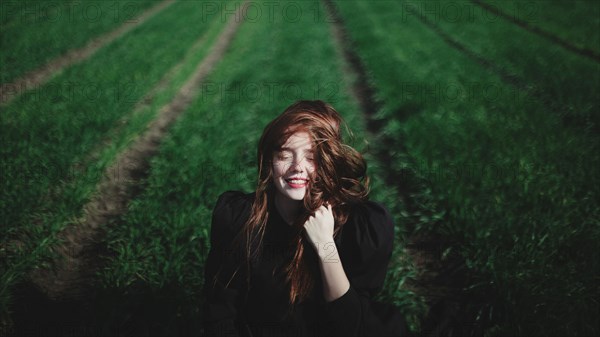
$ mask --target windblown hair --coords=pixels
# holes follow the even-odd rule
[[[309,177],[307,192],[303,200],[304,210],[292,225],[298,231],[292,247],[296,249],[293,258],[284,270],[289,288],[289,301],[292,306],[303,301],[313,290],[318,262],[312,253],[313,249],[304,232],[304,223],[319,207],[327,203],[332,205],[335,223],[334,228],[334,238],[346,222],[352,206],[368,198],[369,179],[366,173],[367,169],[366,163],[361,154],[351,147],[343,143],[340,131],[343,121],[338,112],[331,106],[321,101],[299,101],[288,107],[285,111],[266,126],[258,144],[258,180],[255,200],[252,206],[251,214],[245,225],[244,236],[246,240],[246,257],[248,262],[257,256],[260,249],[269,214],[268,209],[269,203],[274,201],[275,188],[273,180],[273,159],[276,151],[280,150],[290,136],[297,132],[307,132],[313,142],[316,166],[314,174]]]

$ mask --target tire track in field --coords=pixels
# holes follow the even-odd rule
[[[116,29],[99,37],[93,39],[84,47],[70,51],[63,55],[50,61],[39,68],[31,71],[10,83],[2,83],[0,86],[0,105],[5,105],[23,93],[45,83],[56,74],[67,67],[80,62],[90,57],[100,49],[135,28],[143,24],[149,19],[169,6],[176,2],[173,0],[164,0],[164,1],[146,11],[135,19],[125,23]]]
[[[114,144],[114,138],[118,136],[126,126],[132,118],[141,113],[144,109],[148,109],[159,94],[173,86],[174,78],[196,53],[200,52],[202,47],[207,43],[207,38],[211,35],[215,25],[213,24],[192,46],[186,53],[181,61],[174,66],[158,81],[156,85],[152,88],[134,105],[133,109],[119,119],[105,136],[81,159],[74,162],[66,172],[87,172],[90,166],[102,158],[103,152]],[[52,186],[46,192],[42,200],[50,200],[63,193],[66,189],[73,188],[78,182],[75,175],[70,175],[61,180],[62,183],[58,186]],[[13,253],[19,247],[24,247],[23,241],[26,239],[20,239],[15,234],[15,238],[7,240],[7,242],[0,242],[0,249],[4,249],[8,252]],[[35,208],[28,212],[42,216],[48,211],[48,206],[42,202]],[[27,220],[41,227],[42,223],[39,218],[35,217]]]
[[[520,77],[516,76],[494,62],[484,57],[457,40],[428,18],[413,6],[406,6],[406,10],[415,15],[421,23],[430,29],[437,35],[447,44],[475,62],[490,72],[496,75],[505,83],[512,86],[527,96],[534,98],[549,110],[557,114],[568,127],[573,125],[598,131],[600,125],[591,119],[591,116],[575,116],[569,113],[569,108],[562,106],[555,102],[553,97],[544,90],[536,85],[531,83]]]
[[[374,119],[375,113],[381,109],[383,104],[375,99],[375,90],[370,84],[370,79],[367,74],[367,71],[358,55],[353,49],[349,35],[344,26],[343,20],[340,15],[334,4],[331,0],[323,0],[324,6],[327,12],[331,22],[330,28],[339,57],[344,61],[343,66],[345,71],[356,79],[351,84],[352,95],[358,103],[362,113],[367,117],[367,129],[374,135],[383,135],[382,130],[384,125],[384,121]],[[404,179],[401,179],[390,172],[385,178],[387,183],[397,187],[405,203],[409,201],[408,196],[410,193],[409,186],[404,185]],[[389,151],[381,151],[376,154],[382,163],[391,163],[391,157]],[[391,148],[393,141],[388,137],[382,137],[381,140],[385,148]],[[406,148],[401,148],[401,153],[406,153]],[[399,146],[403,146],[402,142]]]
[[[151,158],[158,153],[160,144],[172,124],[185,110],[197,95],[199,86],[225,53],[243,20],[241,15],[248,5],[247,1],[229,21],[206,56],[198,65],[192,74],[179,90],[171,102],[162,107],[157,116],[149,125],[146,131],[133,141],[132,145],[117,156],[113,164],[105,172],[104,178],[98,185],[95,195],[90,202],[83,207],[84,215],[77,225],[69,226],[57,235],[64,243],[56,249],[62,258],[53,261],[52,268],[35,270],[30,274],[30,278],[35,287],[41,290],[46,297],[52,300],[74,299],[85,300],[85,296],[91,289],[94,273],[101,265],[98,255],[98,247],[104,236],[104,226],[117,219],[126,212],[129,201],[141,192],[143,179],[147,178]]]
[[[402,224],[407,226],[410,236],[407,241],[405,252],[413,260],[419,272],[416,278],[407,286],[425,299],[429,308],[427,317],[422,318],[420,334],[424,336],[436,336],[451,333],[461,328],[462,323],[472,318],[465,315],[464,308],[465,298],[460,295],[466,276],[465,264],[460,256],[453,254],[447,257],[442,256],[446,249],[457,244],[456,240],[433,233],[416,233],[414,223]],[[338,54],[343,61],[345,70],[355,79],[352,84],[352,94],[358,102],[363,113],[367,118],[367,129],[380,143],[379,150],[375,150],[375,155],[381,163],[393,163],[391,149],[397,149],[404,162],[409,163],[409,167],[416,167],[402,141],[398,142],[382,133],[385,120],[375,120],[374,115],[384,104],[375,99],[375,90],[370,84],[366,69],[352,45],[352,41],[344,25],[344,21],[332,0],[322,0],[331,21],[331,31]],[[389,166],[383,177],[387,185],[395,186],[409,212],[427,211],[419,208],[418,204],[431,203],[427,200],[419,200],[418,191],[426,187],[426,182],[410,169],[395,169]],[[465,332],[480,331],[481,327],[474,325],[468,330],[458,330]]]
[[[480,0],[471,0],[471,2],[487,11],[496,15],[518,26],[523,29],[546,39],[556,44],[569,51],[588,58],[592,60],[600,63],[600,54],[591,49],[578,47],[565,40],[564,40],[553,34],[536,26],[532,25],[525,21],[509,15],[497,8]]]
[[[100,141],[80,159],[76,159],[66,172],[86,172],[89,166],[101,158],[102,152],[107,148],[113,145],[114,138],[120,134],[122,130],[132,118],[151,106],[158,95],[174,85],[173,83],[174,77],[181,69],[192,58],[194,54],[200,52],[201,48],[207,43],[208,36],[213,28],[209,28],[188,50],[181,60],[160,78],[156,85],[149,90],[140,100],[135,103],[133,108],[116,121],[106,135],[104,135]],[[60,179],[66,186],[52,186],[41,199],[46,201],[53,196],[59,194],[72,183],[74,183],[76,175],[70,175]],[[12,242],[18,246],[23,245],[16,240]],[[1,242],[0,247],[3,247]]]
[[[92,163],[97,161],[102,156],[102,151],[109,147],[113,144],[113,140],[116,135],[120,134],[122,130],[133,117],[139,114],[145,109],[150,107],[158,95],[166,90],[173,85],[173,81],[176,74],[180,72],[182,67],[189,62],[189,61],[196,53],[200,52],[201,48],[207,43],[208,36],[210,35],[212,28],[209,28],[192,46],[186,53],[181,61],[171,68],[158,82],[155,86],[148,91],[134,106],[132,110],[115,122],[112,128],[92,150],[88,152],[82,160],[74,163],[68,172],[85,172]]]

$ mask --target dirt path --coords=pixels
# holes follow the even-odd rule
[[[141,98],[135,105],[133,109],[118,120],[107,134],[79,161],[75,163],[67,172],[86,172],[89,165],[97,161],[102,154],[103,150],[112,146],[113,140],[122,130],[131,119],[149,107],[160,93],[174,85],[173,82],[175,75],[180,72],[182,67],[189,62],[189,60],[195,56],[207,42],[208,36],[213,28],[209,28],[192,46],[186,53],[182,60],[169,70],[148,93]]]
[[[104,177],[91,201],[84,208],[84,216],[77,225],[69,226],[57,236],[65,243],[56,249],[62,258],[53,261],[51,268],[34,270],[30,275],[31,282],[50,300],[84,300],[90,289],[95,272],[100,265],[97,248],[104,236],[104,228],[107,223],[119,217],[126,211],[129,201],[140,192],[142,180],[147,177],[151,158],[158,152],[161,141],[173,123],[189,105],[197,95],[199,86],[225,53],[237,30],[243,20],[238,19],[247,4],[238,8],[238,13],[230,20],[207,55],[180,89],[171,102],[161,108],[156,119],[150,123],[146,131],[135,140],[130,147],[118,155],[113,165],[106,170]]]
[[[421,323],[421,335],[426,336],[432,336],[443,335],[452,329],[456,332],[457,317],[460,307],[458,296],[463,278],[463,264],[459,257],[453,256],[443,258],[443,251],[455,243],[446,238],[432,234],[420,234],[412,233],[404,250],[411,258],[419,271],[416,279],[408,285],[413,291],[424,297],[429,308],[428,313]],[[377,139],[381,142],[375,155],[381,163],[389,163],[393,161],[389,150],[394,149],[402,154],[406,161],[411,160],[405,148],[398,148],[398,144],[382,134],[383,121],[377,121],[373,119],[374,115],[383,105],[375,100],[375,89],[370,86],[366,70],[361,60],[354,50],[349,36],[345,29],[343,19],[331,0],[323,0],[324,5],[332,22],[330,27],[339,57],[343,59],[345,70],[350,78],[354,78],[351,90],[361,109],[366,118],[368,131],[371,135],[370,139]],[[414,203],[413,196],[421,186],[418,178],[409,171],[387,170],[383,177],[387,185],[395,186],[407,208],[412,209]],[[405,224],[411,233],[414,228],[414,224]]]
[[[4,83],[0,85],[0,105],[5,105],[21,94],[38,86],[46,82],[52,77],[67,67],[80,62],[90,57],[101,48],[127,33],[131,30],[141,25],[150,18],[174,3],[176,0],[166,0],[149,9],[138,17],[130,21],[125,23],[116,29],[92,40],[84,47],[70,51],[63,55],[51,61],[39,68],[29,72],[11,83]]]

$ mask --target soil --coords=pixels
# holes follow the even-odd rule
[[[421,335],[426,336],[457,335],[478,335],[480,327],[469,322],[471,315],[465,311],[465,304],[468,299],[463,297],[462,288],[468,277],[462,258],[454,254],[444,256],[443,252],[457,242],[434,233],[418,233],[414,231],[415,224],[406,224],[410,234],[404,250],[412,260],[418,271],[418,275],[406,286],[424,298],[428,307],[427,314],[420,319]],[[331,33],[334,39],[338,53],[343,60],[345,70],[349,78],[354,78],[351,90],[366,119],[368,131],[383,144],[375,154],[381,163],[391,163],[390,148],[405,153],[407,149],[392,145],[391,139],[385,137],[381,131],[385,121],[373,119],[376,112],[382,107],[382,103],[375,100],[375,91],[371,86],[365,67],[353,47],[342,18],[331,0],[324,0],[324,5],[331,20]],[[418,178],[413,176],[408,172],[395,172],[387,169],[384,178],[388,186],[395,186],[404,203],[409,209],[414,207],[410,195],[414,195],[418,186]],[[403,116],[410,113],[398,112]]]
[[[84,47],[70,51],[63,55],[57,58],[52,60],[39,68],[29,72],[11,83],[4,83],[0,85],[0,105],[6,105],[15,98],[24,92],[38,87],[66,68],[72,65],[83,61],[91,56],[104,46],[112,42],[125,34],[134,28],[140,26],[150,18],[163,10],[175,2],[174,0],[166,0],[151,8],[138,17],[126,22],[114,30],[96,38],[87,43]]]
[[[90,202],[84,206],[84,216],[74,224],[70,225],[58,234],[62,244],[54,249],[60,257],[50,263],[50,267],[37,269],[30,273],[28,282],[19,285],[15,293],[14,327],[11,331],[19,335],[56,335],[78,335],[82,332],[88,334],[92,332],[82,330],[90,327],[85,322],[90,320],[92,304],[90,300],[95,298],[95,274],[102,266],[102,256],[106,256],[106,249],[103,242],[107,226],[117,220],[126,212],[129,202],[144,189],[144,181],[149,174],[150,160],[157,153],[162,140],[175,120],[179,117],[196,97],[202,82],[224,55],[243,20],[235,19],[243,16],[235,15],[223,30],[207,55],[180,89],[172,101],[160,109],[157,117],[148,126],[146,131],[133,141],[131,146],[119,154],[112,165],[107,169],[102,180]],[[247,4],[237,10],[244,11]]]

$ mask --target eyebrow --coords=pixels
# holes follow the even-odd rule
[[[281,151],[292,151],[292,149],[288,147],[282,147],[278,150]],[[311,149],[306,150],[303,152],[309,152],[314,153],[315,151],[315,150],[311,148]]]

